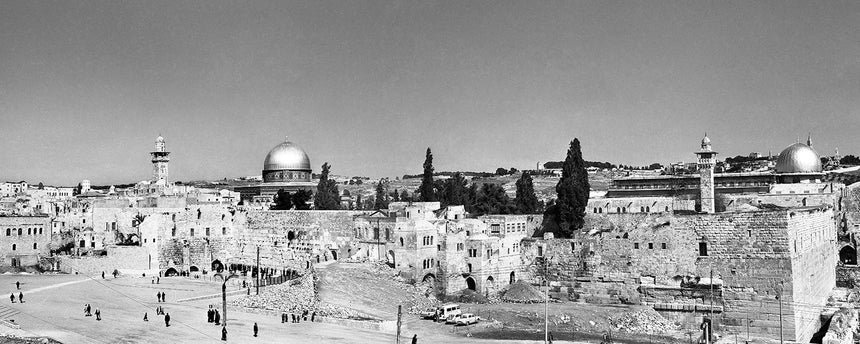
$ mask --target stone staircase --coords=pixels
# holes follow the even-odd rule
[[[3,320],[8,319],[20,313],[20,311],[5,305],[0,305],[0,320]]]

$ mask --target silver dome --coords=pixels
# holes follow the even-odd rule
[[[295,144],[289,141],[286,141],[276,146],[270,150],[265,159],[263,171],[284,170],[299,170],[310,171],[311,169],[309,158],[305,151]]]
[[[775,169],[776,173],[820,173],[823,171],[819,155],[814,149],[807,145],[802,143],[795,143],[783,150],[780,154],[777,161]]]

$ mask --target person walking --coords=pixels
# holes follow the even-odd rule
[[[411,344],[416,344],[418,343],[418,339],[417,334],[414,334],[412,339]]]
[[[256,337],[258,336],[258,325],[255,321],[253,328],[253,336]]]
[[[11,303],[15,303],[15,296],[13,292],[10,296]]]
[[[311,317],[311,322],[314,322],[315,318],[315,312],[316,311],[312,312]]]
[[[144,322],[148,322],[148,317],[147,313],[145,313],[143,319]]]
[[[166,313],[164,319],[166,327],[169,327],[170,317],[169,313]]]
[[[159,292],[161,291],[157,292],[157,302],[161,302],[161,292]]]
[[[91,309],[91,308],[90,304],[86,304],[86,311],[85,309],[86,316],[92,316]]]
[[[103,271],[102,270],[101,275],[102,279],[105,279],[105,272]]]
[[[100,309],[97,308],[95,312],[97,322],[101,320],[101,316]]]
[[[214,319],[213,313],[215,312],[213,310],[210,305],[210,307],[207,311],[207,323],[213,323]]]
[[[219,314],[221,313],[216,310],[215,311],[215,323],[216,325],[220,325],[221,315]]]
[[[224,327],[222,327],[222,335],[221,339],[222,341],[226,341],[227,339],[227,333],[226,326]]]
[[[23,299],[23,295],[20,291],[19,294],[19,301],[20,303],[24,303]]]
[[[166,293],[162,292],[161,294],[161,298],[162,302],[166,302]]]
[[[18,281],[16,281],[16,287],[19,291],[20,289],[20,282]]]

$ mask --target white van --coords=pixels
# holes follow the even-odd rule
[[[437,308],[439,315],[438,319],[443,321],[447,319],[452,316],[462,314],[459,305],[455,304],[447,304]]]

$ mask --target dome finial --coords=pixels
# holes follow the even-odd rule
[[[807,146],[812,147],[813,145],[811,139],[811,131],[808,135],[807,142]]]

